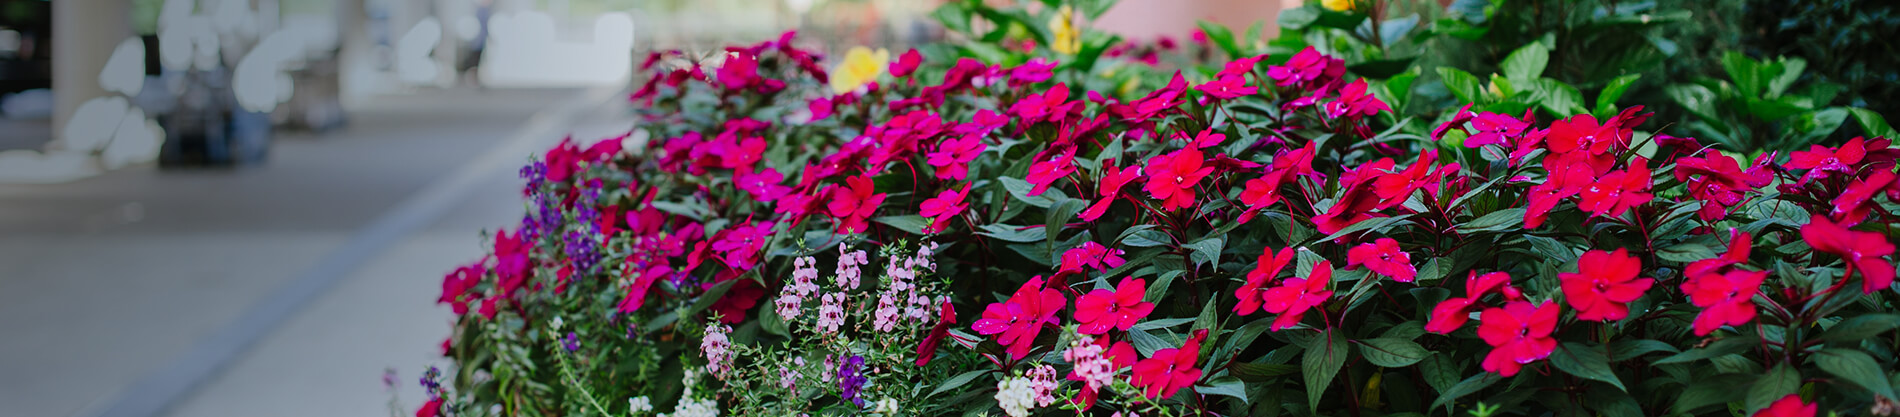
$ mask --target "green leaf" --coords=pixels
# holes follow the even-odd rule
[[[1603,352],[1598,348],[1574,342],[1568,342],[1550,356],[1551,363],[1561,370],[1579,377],[1608,383],[1622,390],[1628,391],[1611,369]]]
[[[1195,386],[1194,391],[1202,394],[1211,395],[1219,395],[1231,397],[1240,400],[1243,404],[1247,403],[1246,386],[1242,380],[1233,376],[1225,376],[1214,378],[1203,385]]]
[[[1500,64],[1500,68],[1506,78],[1519,83],[1526,83],[1539,78],[1546,68],[1551,50],[1541,43],[1531,42],[1509,54]]]
[[[1561,115],[1580,114],[1589,111],[1582,107],[1583,100],[1581,92],[1574,86],[1550,78],[1539,78],[1526,85],[1533,93],[1531,100],[1554,114]]]
[[[1720,404],[1740,400],[1745,391],[1738,389],[1736,381],[1738,378],[1745,379],[1747,375],[1731,374],[1720,374],[1690,385],[1676,398],[1672,408],[1674,414],[1686,414],[1696,409],[1711,405]]]
[[[1745,408],[1750,415],[1775,401],[1799,390],[1802,380],[1800,373],[1787,363],[1781,363],[1760,376],[1749,388]]]
[[[1673,262],[1688,263],[1718,257],[1716,250],[1703,243],[1691,242],[1685,242],[1669,246],[1656,251],[1656,256],[1664,260]]]
[[[1308,396],[1309,409],[1317,409],[1317,404],[1330,385],[1336,375],[1346,362],[1349,353],[1346,340],[1335,328],[1325,331],[1323,339],[1316,339],[1306,351],[1302,361],[1303,378]]]
[[[1436,68],[1445,87],[1462,102],[1469,103],[1477,102],[1482,90],[1480,81],[1470,73],[1454,68],[1446,66]]]
[[[1236,42],[1233,33],[1226,27],[1217,23],[1205,21],[1197,21],[1197,25],[1202,31],[1210,42],[1218,47],[1226,53],[1230,59],[1238,59],[1244,57],[1244,53]]]
[[[1076,0],[1077,8],[1080,12],[1090,20],[1094,20],[1111,8],[1117,3],[1117,0]]]
[[[1679,350],[1666,343],[1651,339],[1625,339],[1610,343],[1611,361],[1618,362],[1639,357],[1646,354],[1657,352],[1679,353]]]
[[[1889,380],[1883,373],[1884,367],[1863,351],[1850,349],[1830,348],[1821,351],[1811,357],[1815,364],[1824,371],[1861,387],[1876,394],[1892,398],[1900,397],[1896,396]]]
[[[1335,240],[1354,234],[1366,231],[1381,231],[1388,227],[1399,223],[1406,220],[1416,214],[1407,214],[1398,216],[1370,219],[1364,220],[1344,228],[1333,234],[1319,240],[1318,242],[1329,242]]]
[[[1425,382],[1436,392],[1441,393],[1449,392],[1459,381],[1458,374],[1459,369],[1455,361],[1448,355],[1433,355],[1425,357],[1418,365]]]
[[[1653,364],[1658,365],[1674,363],[1684,363],[1736,353],[1744,350],[1753,345],[1755,341],[1744,337],[1731,337],[1719,340],[1704,347],[1687,351],[1657,360]]]
[[[1215,236],[1184,245],[1187,248],[1191,250],[1190,257],[1195,266],[1197,267],[1203,264],[1211,264],[1218,265],[1218,260],[1224,246],[1225,236]]]
[[[1062,198],[1050,207],[1046,215],[1045,231],[1046,235],[1046,243],[1052,252],[1067,249],[1066,247],[1057,247],[1056,243],[1061,232],[1065,227],[1068,221],[1075,219],[1076,214],[1086,208],[1089,203],[1087,200]]]
[[[1820,340],[1828,342],[1857,342],[1900,327],[1900,315],[1890,314],[1866,314],[1847,319],[1829,328],[1820,336]]]
[[[1165,233],[1160,231],[1148,229],[1144,229],[1129,234],[1121,240],[1122,245],[1130,247],[1152,247],[1170,244],[1173,240]]]
[[[981,226],[982,231],[977,234],[1005,241],[1023,243],[1036,242],[1044,240],[1046,236],[1046,230],[1042,227],[1025,228],[1018,226],[998,223]]]
[[[1396,338],[1376,338],[1370,339],[1358,340],[1360,355],[1373,364],[1378,366],[1392,368],[1410,366],[1418,362],[1433,353],[1411,340]]]
[[[1048,195],[1065,197],[1060,191],[1053,188],[1047,189],[1044,194],[1030,197],[1029,193],[1035,186],[1022,179],[1010,177],[1000,177],[999,181],[1010,194],[1017,200],[1038,208],[1049,208],[1054,202],[1053,197]]]
[[[1131,329],[1128,334],[1131,343],[1139,352],[1143,356],[1150,356],[1157,350],[1176,347],[1170,345],[1165,341],[1145,331]]]
[[[941,24],[947,29],[955,32],[968,34],[971,33],[970,20],[971,16],[967,8],[962,5],[962,2],[953,1],[947,2],[933,11],[931,15]]]
[[[923,234],[923,229],[930,223],[919,215],[912,215],[907,215],[885,216],[874,218],[874,221],[891,226],[908,233],[920,235]]]
[[[1459,398],[1480,391],[1500,381],[1504,378],[1493,372],[1484,372],[1465,379],[1447,389],[1435,400],[1430,408],[1436,408],[1449,405]]]
[[[716,284],[701,294],[690,307],[681,313],[680,317],[691,317],[704,310],[709,307],[722,297],[731,288],[740,281],[748,278],[742,278],[738,279],[732,279]]]
[[[1267,381],[1274,377],[1289,375],[1299,371],[1299,367],[1294,365],[1286,364],[1240,363],[1236,363],[1230,366],[1230,374],[1248,382],[1262,382]]]
[[[1864,135],[1872,137],[1876,136],[1892,138],[1900,137],[1900,132],[1898,132],[1888,124],[1880,114],[1871,110],[1863,108],[1847,108],[1847,111],[1853,116],[1864,131]]]
[[[1144,321],[1131,326],[1131,330],[1139,330],[1143,331],[1148,330],[1163,329],[1188,323],[1194,322],[1197,318],[1170,318],[1166,319],[1160,319]]]
[[[1281,11],[1277,21],[1281,28],[1294,31],[1303,30],[1319,20],[1320,14],[1316,8],[1308,7],[1298,7]]]
[[[970,371],[959,374],[945,381],[937,386],[928,396],[933,396],[940,393],[965,386],[978,377],[992,372],[988,370],[977,370],[975,371]]]
[[[1467,233],[1476,232],[1484,232],[1510,230],[1515,229],[1522,224],[1526,209],[1520,207],[1496,211],[1477,218],[1460,226],[1459,230]]]
[[[1623,96],[1629,88],[1640,78],[1640,74],[1628,74],[1611,79],[1598,95],[1595,104],[1593,113],[1597,114],[1600,118],[1605,118],[1615,111],[1615,102]]]

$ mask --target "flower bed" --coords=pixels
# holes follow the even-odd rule
[[[1848,414],[1893,415],[1899,293],[1892,287],[1896,149],[1883,137],[1748,159],[1649,130],[1664,124],[1635,105],[1597,115],[1457,109],[1432,122],[1395,117],[1390,109],[1408,99],[1410,78],[1351,78],[1344,62],[1310,48],[1166,70],[1106,35],[1075,29],[1076,8],[977,11],[987,19],[1015,22],[1043,47],[935,45],[898,54],[853,49],[830,71],[787,36],[700,59],[677,52],[656,53],[641,66],[652,75],[630,98],[641,105],[639,133],[582,146],[565,142],[523,170],[529,206],[521,225],[492,234],[493,254],[450,273],[441,298],[461,316],[444,352],[456,361],[418,415],[719,415],[881,414],[1362,415],[1398,414],[1813,415],[1819,407]],[[1194,57],[1234,43],[1232,36],[1209,30]]]

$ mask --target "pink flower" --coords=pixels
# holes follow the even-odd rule
[[[1693,277],[1681,284],[1682,291],[1689,296],[1693,304],[1704,309],[1693,321],[1693,328],[1696,336],[1706,336],[1723,325],[1742,325],[1752,320],[1757,312],[1751,299],[1755,296],[1768,273],[1764,271],[1751,271],[1733,270],[1723,274],[1711,273]]]
[[[1262,307],[1264,293],[1271,289],[1270,285],[1274,283],[1281,271],[1293,261],[1294,249],[1290,247],[1276,251],[1268,246],[1258,258],[1256,267],[1250,271],[1246,277],[1246,283],[1236,290],[1235,295],[1240,301],[1235,308],[1236,313],[1242,315],[1251,314]]]
[[[966,178],[968,170],[968,164],[988,148],[982,141],[980,135],[971,134],[951,139],[942,140],[936,149],[928,154],[927,163],[936,168],[936,177],[940,179],[953,180],[962,180]]]
[[[1507,115],[1487,112],[1483,112],[1476,115],[1472,120],[1471,126],[1477,131],[1463,141],[1464,146],[1470,148],[1476,148],[1491,144],[1508,145],[1516,143],[1530,124],[1517,118]]]
[[[1079,297],[1076,306],[1075,318],[1080,325],[1077,331],[1084,334],[1104,334],[1111,328],[1126,331],[1137,322],[1147,317],[1153,310],[1154,304],[1142,301],[1146,293],[1145,280],[1124,277],[1113,291],[1105,289],[1097,289]]]
[[[1399,282],[1413,282],[1417,274],[1415,267],[1410,264],[1410,256],[1401,250],[1397,241],[1391,238],[1381,238],[1372,243],[1363,244],[1352,248],[1348,251],[1348,269],[1358,265],[1363,265],[1374,272],[1390,277]]]
[[[916,49],[912,49],[900,55],[897,60],[889,65],[889,72],[893,77],[900,78],[908,76],[912,73],[919,67],[923,60],[921,55]]]
[[[966,182],[961,189],[948,189],[941,192],[935,197],[928,199],[921,203],[919,215],[931,220],[931,223],[923,230],[927,233],[940,233],[950,221],[961,215],[968,206],[965,202],[972,185]]]
[[[767,168],[761,171],[754,172],[748,171],[741,172],[733,178],[734,186],[746,192],[756,200],[764,202],[774,201],[790,193],[791,188],[780,184],[783,180],[783,175],[775,169]]]
[[[1066,305],[1067,300],[1058,290],[1045,288],[1043,278],[1038,276],[1023,284],[1011,298],[1003,302],[988,304],[981,318],[972,324],[972,329],[983,335],[996,335],[998,343],[1006,346],[1006,351],[1014,359],[1019,360],[1027,356],[1044,324],[1053,320],[1054,316]]]
[[[824,97],[819,97],[808,102],[807,110],[809,114],[808,118],[803,123],[809,123],[823,120],[832,115],[835,109],[834,103],[830,98]]]
[[[1548,357],[1555,349],[1557,341],[1550,336],[1555,329],[1560,311],[1556,303],[1546,303],[1539,307],[1526,301],[1513,301],[1500,308],[1488,308],[1481,315],[1478,336],[1494,348],[1481,362],[1482,369],[1507,377],[1516,375],[1523,365]]]
[[[1867,141],[1862,137],[1856,137],[1837,148],[1830,148],[1819,145],[1812,145],[1808,151],[1795,151],[1790,153],[1790,160],[1784,167],[1791,169],[1805,169],[1810,170],[1801,177],[1800,183],[1804,184],[1814,179],[1825,178],[1831,173],[1852,174],[1868,153]]]
[[[1620,248],[1613,252],[1594,250],[1585,253],[1578,261],[1579,273],[1559,273],[1562,291],[1568,304],[1577,311],[1578,320],[1605,321],[1620,320],[1628,316],[1628,304],[1640,297],[1654,284],[1651,278],[1636,278],[1641,271],[1641,261],[1628,255],[1626,250]]]
[[[1511,278],[1507,273],[1501,272],[1488,273],[1481,276],[1472,270],[1465,282],[1466,296],[1461,298],[1452,298],[1441,302],[1435,306],[1424,330],[1441,334],[1448,334],[1465,324],[1469,319],[1470,308],[1491,291],[1500,287],[1507,287]]]
[[[1213,167],[1204,167],[1205,158],[1198,149],[1181,149],[1170,153],[1156,156],[1149,160],[1145,169],[1148,173],[1144,189],[1152,198],[1163,200],[1163,210],[1176,210],[1194,206],[1196,183],[1213,172]]]
[[[1313,267],[1310,275],[1305,278],[1290,278],[1283,281],[1282,285],[1268,290],[1261,296],[1262,302],[1261,309],[1273,313],[1280,314],[1270,326],[1270,331],[1278,331],[1293,327],[1299,323],[1305,312],[1319,306],[1329,299],[1334,292],[1326,289],[1330,283],[1333,269],[1329,261],[1322,261]]]
[[[644,270],[639,270],[636,263],[631,261],[625,263],[627,272],[623,276],[631,276],[633,280],[621,302],[616,307],[617,311],[623,313],[629,313],[637,311],[642,307],[652,286],[660,279],[669,277],[675,273],[671,268],[663,264],[649,267]]]
[[[1040,58],[1034,58],[1012,69],[1008,83],[1011,88],[1046,81],[1052,77],[1052,69],[1056,66],[1055,62]]]
[[[1525,229],[1534,229],[1540,226],[1547,218],[1549,211],[1565,199],[1580,193],[1587,187],[1595,184],[1594,178],[1589,167],[1581,164],[1568,163],[1552,158],[1548,158],[1543,161],[1547,172],[1547,177],[1543,183],[1531,187],[1527,196],[1528,204],[1525,214],[1524,225]]]
[[[741,51],[727,52],[726,58],[716,74],[718,80],[727,90],[744,90],[761,82],[757,73],[758,65],[757,57],[752,54]]]
[[[1141,177],[1140,167],[1123,168],[1115,166],[1114,161],[1103,161],[1102,177],[1097,183],[1097,190],[1101,197],[1094,203],[1078,214],[1080,220],[1093,222],[1103,216],[1114,200],[1120,196],[1121,189],[1128,183]]]
[[[758,254],[770,236],[774,222],[754,223],[748,221],[721,233],[723,237],[712,244],[713,250],[722,254],[722,259],[728,267],[743,271],[752,269],[756,263]]]
[[[1251,57],[1236,59],[1228,62],[1224,65],[1222,70],[1215,75],[1216,79],[1229,76],[1244,76],[1252,73],[1257,67],[1258,62],[1268,57],[1265,53]]]
[[[1895,253],[1895,246],[1880,233],[1852,231],[1819,215],[1814,215],[1808,224],[1801,228],[1800,232],[1804,240],[1817,252],[1837,255],[1847,262],[1848,270],[1843,279],[1857,271],[1863,275],[1863,291],[1868,294],[1889,288],[1895,277],[1895,269],[1892,263],[1884,258]]]
[[[1125,252],[1118,249],[1110,249],[1096,242],[1088,241],[1075,248],[1067,249],[1061,257],[1061,270],[1069,272],[1080,272],[1087,268],[1094,268],[1099,269],[1120,267],[1125,261],[1120,255]]]
[[[827,205],[830,214],[838,219],[837,230],[841,233],[849,234],[867,231],[869,218],[886,198],[886,194],[875,192],[875,184],[868,175],[847,178],[847,186],[831,188],[830,201]]]
[[[1045,192],[1055,181],[1075,172],[1074,160],[1077,149],[1073,146],[1069,146],[1061,152],[1052,154],[1045,160],[1041,160],[1031,165],[1026,181],[1033,185],[1028,196],[1038,196]]]
[[[1258,88],[1246,85],[1246,79],[1239,75],[1226,75],[1196,87],[1197,90],[1219,100],[1229,100],[1252,95],[1258,93]]]
[[[1156,399],[1174,396],[1179,390],[1192,386],[1202,377],[1202,371],[1196,367],[1200,350],[1200,345],[1207,336],[1207,330],[1198,330],[1179,348],[1166,348],[1157,350],[1150,358],[1141,360],[1133,366],[1133,374],[1131,384],[1143,390],[1145,396],[1150,399]]]
[[[1896,179],[1894,172],[1881,168],[1864,178],[1856,179],[1832,201],[1833,207],[1829,215],[1845,226],[1850,227],[1863,221],[1876,205],[1874,198],[1883,191],[1892,192]]]
[[[1391,111],[1391,107],[1366,91],[1368,87],[1364,79],[1358,79],[1344,87],[1340,92],[1338,99],[1325,105],[1325,110],[1328,116],[1334,118],[1347,117],[1353,119],[1358,119],[1375,115],[1382,111]]]
[[[1009,113],[1020,120],[1019,128],[1024,128],[1045,120],[1059,124],[1064,120],[1069,112],[1080,107],[1081,102],[1067,102],[1069,90],[1065,83],[1057,83],[1042,93],[1034,93],[1027,95],[1010,106]]]
[[[1798,394],[1789,394],[1775,401],[1768,406],[1755,413],[1752,417],[1815,417],[1818,410],[1818,404],[1805,403]]]
[[[1320,53],[1310,46],[1297,53],[1284,65],[1269,66],[1269,77],[1277,81],[1277,85],[1284,87],[1302,83],[1325,84],[1343,75],[1345,70],[1343,60],[1332,58]]]
[[[1647,165],[1647,159],[1638,156],[1631,159],[1629,168],[1622,171],[1613,171],[1597,181],[1593,182],[1583,190],[1579,208],[1591,212],[1593,216],[1620,216],[1631,208],[1647,203],[1654,197],[1648,192],[1651,186],[1651,175]]]

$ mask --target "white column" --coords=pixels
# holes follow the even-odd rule
[[[59,0],[52,2],[52,66],[55,109],[53,123],[55,138],[59,137],[78,106],[88,100],[110,94],[100,84],[99,79],[108,59],[118,45],[132,35],[130,20],[130,0]]]

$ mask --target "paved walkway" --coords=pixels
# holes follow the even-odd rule
[[[319,137],[279,137],[268,165],[237,170],[163,171],[148,167],[127,169],[70,184],[42,186],[0,186],[0,336],[0,416],[91,416],[127,408],[128,399],[160,398],[176,416],[330,416],[387,415],[390,395],[380,380],[385,368],[397,369],[401,399],[412,408],[421,394],[413,383],[423,368],[444,362],[435,355],[437,343],[447,334],[448,309],[432,304],[443,272],[482,253],[476,232],[512,223],[522,210],[514,171],[528,154],[571,131],[578,138],[595,138],[625,131],[630,124],[618,100],[577,90],[450,90],[381,98],[354,112],[350,128]],[[247,348],[201,361],[190,359],[271,307],[269,303],[309,282],[321,282],[285,320],[252,330]],[[337,254],[351,249],[404,213],[420,215],[359,262],[339,262]],[[165,373],[196,362],[223,364],[195,389],[166,394]],[[418,199],[433,200],[446,210],[414,210]],[[607,105],[574,105],[590,97]],[[547,121],[570,119],[575,122],[552,127]],[[334,279],[310,280],[334,270]]]

